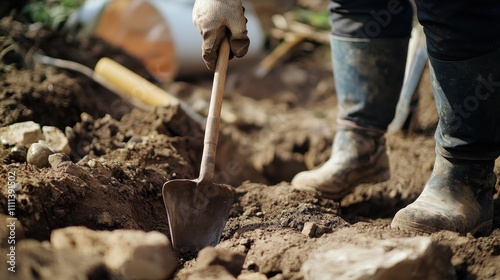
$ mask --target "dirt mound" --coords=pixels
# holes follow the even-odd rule
[[[195,177],[195,163],[199,161],[200,145],[200,128],[191,130],[193,136],[171,136],[162,133],[176,134],[176,128],[168,130],[164,123],[175,124],[176,115],[170,110],[160,109],[152,113],[135,112],[120,122],[108,116],[95,120],[87,114],[82,115],[83,120],[75,125],[73,130],[74,138],[72,142],[73,158],[81,159],[75,163],[66,160],[51,168],[40,169],[26,163],[20,164],[0,165],[2,172],[0,176],[6,181],[8,172],[15,172],[17,183],[21,184],[23,194],[17,196],[17,214],[25,228],[27,237],[42,240],[47,239],[52,229],[74,225],[82,225],[95,229],[127,228],[165,231],[168,227],[161,195],[161,188],[166,179]],[[2,208],[7,209],[6,200],[1,200]],[[126,120],[134,120],[132,125]],[[135,118],[142,120],[136,123]],[[146,131],[144,125],[150,128]]]

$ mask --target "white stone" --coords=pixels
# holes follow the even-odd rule
[[[318,227],[315,223],[311,222],[306,222],[303,227],[302,234],[303,234],[309,237],[314,237],[318,228]]]
[[[127,279],[166,279],[173,273],[178,264],[177,260],[172,250],[171,243],[165,235],[159,232],[147,232],[135,230],[95,231],[82,227],[70,227],[54,230],[51,235],[51,242],[53,247],[57,249],[66,249],[73,250],[88,256],[102,256],[103,261],[107,268],[122,276]]]
[[[40,130],[40,125],[32,121],[27,121],[13,124],[9,126],[0,128],[0,140],[3,144],[14,145],[19,145],[26,146],[36,142],[43,138],[41,128]]]
[[[437,244],[429,237],[414,237],[408,238],[381,240],[377,240],[368,245],[360,245],[348,244],[334,249],[320,249],[312,253],[308,260],[300,267],[305,280],[347,279],[354,280],[368,279],[377,280],[418,279],[453,279],[454,271],[451,261],[451,250],[447,247]]]
[[[62,131],[56,127],[50,126],[43,126],[42,129],[44,140],[39,141],[49,147],[54,151],[62,153],[68,155],[70,154],[71,150],[68,139]]]

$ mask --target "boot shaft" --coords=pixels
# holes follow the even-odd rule
[[[437,153],[449,158],[476,160],[493,160],[500,156],[500,48],[496,51],[480,57],[463,61],[443,61],[430,57],[431,68],[431,78],[434,94],[439,115],[439,121],[435,136]]]
[[[408,47],[408,39],[366,39],[361,41],[345,38],[332,37],[331,42],[333,66],[338,101],[340,125],[351,123],[358,127],[377,130],[384,132],[394,117],[395,111],[403,81]]]

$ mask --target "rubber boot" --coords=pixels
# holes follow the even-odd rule
[[[390,169],[386,151],[384,134],[388,125],[393,119],[403,80],[408,44],[408,39],[357,39],[333,38],[331,42],[332,54],[339,111],[337,133],[334,140],[331,158],[317,169],[301,172],[294,177],[291,183],[294,188],[304,190],[316,190],[321,192],[324,196],[339,199],[353,190],[357,185],[367,182],[380,182],[390,178]]]
[[[320,167],[314,170],[302,172],[296,175],[292,180],[292,184],[296,189],[312,191],[319,191],[325,197],[338,200],[353,190],[353,188],[362,183],[371,182],[379,182],[387,180],[390,178],[389,160],[386,152],[385,140],[383,136],[375,136],[365,131],[347,130],[343,129],[337,131],[334,141],[332,155],[329,160]]]
[[[473,234],[486,235],[491,231],[493,218],[493,192],[496,181],[496,176],[493,171],[494,160],[480,161],[449,159],[437,155],[433,171],[423,191],[416,201],[399,211],[395,216],[390,227],[398,229],[409,230],[431,233],[443,230],[448,230],[464,234],[469,232]]]
[[[500,155],[500,111],[500,96],[498,92],[500,88],[500,50],[475,58],[462,61],[442,61],[429,57],[432,66],[431,79],[439,115],[439,122],[435,134],[437,155],[433,172],[423,191],[416,201],[397,213],[392,222],[392,227],[405,230],[414,230],[431,233],[441,230],[448,230],[461,233],[486,234],[491,230],[493,215],[493,203],[492,198],[496,177],[493,171],[495,159]]]

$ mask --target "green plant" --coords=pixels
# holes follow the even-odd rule
[[[34,22],[38,22],[49,27],[53,29],[59,29],[73,12],[79,8],[83,4],[85,0],[33,0],[23,8],[22,13],[27,16],[30,20]]]
[[[329,12],[327,11],[315,12],[310,10],[304,9],[300,9],[300,8],[296,10],[296,16],[298,21],[308,24],[319,29],[322,29],[329,30],[330,27],[329,22]]]

